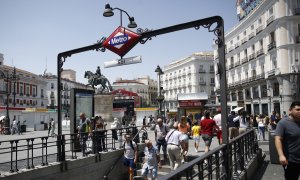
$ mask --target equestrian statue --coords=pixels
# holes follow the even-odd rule
[[[90,85],[95,91],[95,86],[100,85],[102,86],[99,89],[101,94],[102,93],[106,90],[109,92],[112,91],[112,88],[110,83],[108,79],[103,75],[101,73],[100,67],[98,66],[95,75],[93,72],[89,71],[85,71],[84,79],[85,78],[89,79],[88,80],[88,82],[87,86]]]

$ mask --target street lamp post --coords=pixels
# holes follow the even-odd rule
[[[137,26],[137,25],[134,20],[134,17],[130,17],[130,15],[125,11],[119,8],[112,8],[108,3],[107,5],[106,3],[105,8],[103,15],[105,17],[110,17],[114,15],[114,11],[113,13],[114,10],[119,10],[120,12],[120,26],[122,26],[122,13],[124,12],[127,16],[129,20],[129,23],[127,27],[130,28],[136,28]]]
[[[12,75],[11,73],[10,75],[8,70],[5,74],[4,72],[0,71],[0,77],[4,79],[5,82],[6,80],[6,116],[5,125],[4,130],[5,128],[4,134],[9,135],[10,133],[10,125],[9,108],[9,101],[10,91],[9,93],[10,82],[14,81],[14,90],[13,95],[14,97],[13,104],[15,107],[15,94],[16,96],[15,89],[15,84],[17,79],[18,81],[18,78],[16,74],[16,71],[15,66]]]
[[[156,74],[157,72],[158,78],[158,93],[157,100],[159,104],[159,108],[158,115],[161,116],[162,108],[162,101],[164,100],[164,96],[162,94],[161,80],[160,79],[161,75],[164,74],[162,70],[158,64],[157,67],[155,70]]]

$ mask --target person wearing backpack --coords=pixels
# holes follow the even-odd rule
[[[237,120],[238,122],[239,118],[234,111],[231,111],[230,115],[228,116],[228,120],[229,134],[229,138],[232,139],[238,136],[239,135],[239,131],[237,125],[238,125]]]
[[[80,118],[80,120],[78,128],[78,137],[80,140],[81,148],[83,156],[85,156],[87,155],[86,150],[87,147],[86,144],[87,141],[89,136],[91,136],[91,131],[92,133],[90,126],[91,128],[91,124],[89,119],[87,117],[86,119],[85,113],[81,112],[79,116]]]
[[[133,180],[135,164],[136,164],[138,156],[137,147],[136,143],[132,140],[132,135],[130,134],[126,134],[125,137],[125,141],[123,145],[124,151],[124,156],[123,163],[128,169],[129,175],[129,179],[132,180]]]

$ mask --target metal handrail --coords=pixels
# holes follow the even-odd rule
[[[79,139],[77,138],[77,134],[64,134],[54,137],[50,137],[46,136],[30,138],[24,138],[12,140],[0,141],[0,174],[10,172],[17,172],[21,169],[33,169],[39,165],[44,166],[48,166],[49,163],[58,162],[58,160],[66,161],[64,160],[68,159],[77,159],[77,154],[80,148],[76,147],[76,144],[79,144]],[[105,134],[101,136],[105,139],[105,148],[101,151],[114,151],[117,143],[121,142],[116,141],[113,137],[112,131],[117,130],[120,135],[141,126],[131,126],[123,128],[115,129],[110,129],[104,130]],[[91,154],[99,154],[99,144],[96,139],[100,137],[98,130],[92,133],[91,138],[94,140],[92,149]],[[61,146],[62,151],[61,158],[58,157],[57,146]],[[141,131],[141,130],[134,136],[134,140],[136,140],[138,135]]]
[[[185,177],[187,179],[203,179],[205,178],[212,179],[213,173],[216,177],[216,179],[228,179],[228,177],[239,177],[245,170],[245,166],[254,158],[254,154],[256,154],[258,147],[256,139],[255,131],[256,130],[252,129],[248,131],[231,140],[230,140],[228,144],[223,144],[210,151],[195,159],[188,163],[184,164],[175,170],[164,176],[157,178],[160,179],[181,179],[181,177]],[[228,160],[230,165],[229,169],[230,174],[226,174],[225,168],[227,165],[226,160]],[[229,146],[229,151],[227,151],[227,146]]]

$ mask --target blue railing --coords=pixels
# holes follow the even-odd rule
[[[78,134],[64,134],[59,136],[51,137],[47,136],[13,140],[4,141],[0,141],[0,174],[10,173],[17,172],[21,169],[33,169],[37,166],[47,166],[51,163],[58,162],[58,160],[65,161],[68,159],[76,159],[82,155],[80,142],[80,138],[78,138]],[[123,145],[124,140],[123,135],[129,132],[133,134],[140,133],[135,139],[132,139],[137,143],[145,141],[145,136],[146,130],[138,131],[138,128],[143,128],[136,126],[129,126],[129,127],[117,129],[111,129],[100,131],[93,131],[90,137],[91,146],[88,152],[90,154],[97,154],[103,151],[106,152],[113,151],[119,148]],[[57,150],[59,145],[62,151],[61,156],[63,157],[58,157]],[[80,135],[87,135],[85,132]]]
[[[258,146],[256,139],[255,129],[252,129],[230,141],[229,140],[228,146],[223,144],[199,157],[186,164],[184,164],[177,169],[166,175],[159,178],[160,179],[170,179],[175,180],[180,179],[183,177],[186,179],[209,179],[207,180],[216,179],[240,179],[240,177],[244,172],[246,167],[249,163],[255,156],[257,154]]]

